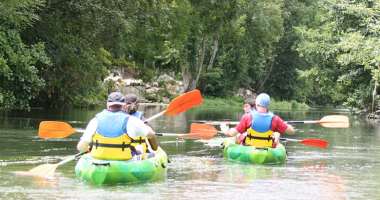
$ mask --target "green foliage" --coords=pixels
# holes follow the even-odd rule
[[[30,100],[32,100],[44,85],[44,80],[38,77],[38,70],[35,65],[48,66],[50,62],[44,51],[44,44],[40,42],[28,45],[22,42],[20,35],[22,29],[29,25],[34,21],[38,19],[34,11],[41,6],[41,1],[4,1],[0,3],[0,86],[0,97],[1,95],[0,104],[1,105],[8,108],[30,109]]]
[[[315,26],[316,19],[314,20],[317,14],[314,0],[306,0],[302,1],[294,0],[287,0],[282,9],[282,15],[284,19],[284,35],[275,46],[274,55],[275,55],[274,59],[273,68],[270,73],[266,82],[262,89],[268,93],[273,97],[280,100],[289,100],[293,99],[301,102],[305,102],[314,97],[315,95],[317,100],[321,98],[319,95],[309,91],[312,85],[305,87],[304,80],[296,78],[300,75],[296,72],[303,69],[307,70],[313,67],[313,63],[308,61],[304,58],[299,56],[299,52],[295,48],[297,44],[301,39],[293,27],[301,25],[306,25],[311,27]]]
[[[7,0],[0,3],[0,106],[27,108],[31,105],[58,106],[64,104],[71,104],[85,106],[104,100],[108,92],[114,90],[109,82],[103,83],[110,69],[134,68],[136,78],[148,82],[157,81],[157,77],[163,73],[175,72],[176,80],[182,79],[186,90],[197,88],[211,99],[209,104],[240,104],[239,100],[230,97],[240,88],[248,89],[256,93],[267,92],[274,98],[286,104],[282,107],[304,107],[299,102],[338,105],[344,103],[352,109],[365,110],[371,107],[373,86],[379,86],[380,63],[378,31],[380,27],[378,19],[380,3],[369,1],[317,0],[271,0],[209,1],[195,0],[173,1],[160,0],[156,1],[83,0],[71,1]],[[171,85],[161,84],[162,88],[158,96],[173,98]]]
[[[210,96],[206,96],[202,96],[203,101],[201,105],[199,106],[225,106],[237,108],[239,107],[243,108],[244,104],[244,102],[247,98],[234,97],[220,98]],[[293,109],[291,108],[298,109],[309,109],[308,105],[304,103],[299,103],[295,101],[294,100],[290,102],[286,101],[277,101],[273,99],[272,98],[269,106],[268,109]]]
[[[202,96],[202,101],[203,99],[201,106],[228,106],[243,107],[244,104],[243,103],[245,99],[244,98],[234,97],[221,98],[209,96]]]
[[[333,2],[323,0],[319,2],[324,16],[321,27],[312,29],[302,26],[297,28],[298,33],[302,35],[303,41],[299,46],[298,50],[301,55],[319,64],[318,68],[321,73],[316,74],[313,79],[319,82],[313,91],[320,91],[325,93],[330,92],[332,101],[343,102],[353,110],[364,110],[371,102],[371,95],[374,85],[378,83],[379,58],[378,54],[380,41],[378,38],[379,21],[377,16],[380,14],[380,2],[354,1],[348,2],[340,0]]]
[[[294,108],[298,108],[299,106],[299,104],[294,100],[292,100],[291,103],[291,107]]]

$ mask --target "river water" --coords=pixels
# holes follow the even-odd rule
[[[16,171],[26,171],[34,167],[48,163],[56,163],[77,153],[76,145],[82,133],[75,133],[64,139],[46,139],[38,137],[38,129],[40,121],[60,121],[67,122],[76,129],[84,129],[87,123],[94,115],[102,110],[103,106],[98,106],[93,109],[66,108],[52,109],[34,109],[30,112],[0,109],[0,199],[170,199],[213,199],[217,198],[230,199],[379,199],[380,177],[380,138],[379,123],[356,119],[345,109],[336,109],[328,107],[320,107],[307,110],[271,110],[287,121],[320,120],[323,116],[336,114],[349,116],[351,128],[325,128],[318,124],[295,124],[296,135],[285,135],[281,137],[301,140],[310,138],[326,140],[329,144],[325,149],[296,142],[283,142],[288,152],[286,163],[273,165],[256,165],[231,161],[224,159],[219,145],[226,139],[222,134],[215,135],[211,140],[189,139],[166,136],[158,137],[159,144],[166,152],[171,160],[165,177],[159,180],[148,182],[117,185],[97,185],[77,180],[74,169],[76,161],[72,161],[57,168],[55,173],[56,179],[17,175]],[[191,124],[206,121],[238,121],[243,113],[243,108],[209,107],[199,106],[177,115],[164,115],[151,121],[157,133],[189,133]],[[139,107],[147,118],[166,109],[166,106],[143,106]]]

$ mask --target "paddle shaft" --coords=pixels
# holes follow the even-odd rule
[[[348,128],[349,126],[349,120],[347,116],[341,115],[329,115],[324,117],[320,120],[319,121],[315,120],[295,121],[285,121],[285,123],[290,124],[317,124],[315,123],[322,125],[323,127],[330,128]],[[218,125],[222,123],[224,123],[228,125],[235,125],[241,123],[239,122],[209,122],[206,124],[213,125]]]
[[[290,124],[302,124],[300,123],[305,124],[309,124],[314,123],[312,124],[319,122],[315,120],[307,120],[305,121],[285,121],[285,123]]]
[[[147,122],[157,118],[163,115],[166,111],[165,109],[164,111],[163,111],[152,116],[145,120],[144,123],[148,123]]]
[[[148,123],[147,122],[159,117],[162,115],[164,115],[162,114],[166,111],[163,111],[145,120],[144,123]],[[76,129],[74,130],[77,132],[83,132],[86,130],[78,129],[80,130]]]
[[[315,120],[307,120],[305,121],[284,121],[285,123],[290,124],[313,124],[319,122]],[[228,125],[236,125],[240,123],[241,122],[224,122]],[[218,122],[221,123],[225,123],[223,122]],[[214,122],[209,122],[212,123]]]
[[[59,166],[66,163],[71,161],[81,156],[87,152],[81,152],[79,153],[78,153],[63,160],[56,164]]]
[[[298,142],[301,140],[287,138],[280,138],[280,140],[287,141],[291,141]]]
[[[170,133],[157,133],[154,135],[159,136],[178,136],[176,137],[180,136],[184,136],[189,134],[184,134]]]

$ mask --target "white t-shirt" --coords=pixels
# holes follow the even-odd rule
[[[130,116],[127,122],[126,131],[129,137],[133,139],[136,137],[146,137],[150,131],[150,127],[146,125],[143,121],[133,116]],[[96,132],[97,130],[98,125],[98,121],[96,117],[92,118],[94,119],[91,119],[86,128],[81,138],[81,140],[83,140],[90,143],[92,142],[92,138]]]

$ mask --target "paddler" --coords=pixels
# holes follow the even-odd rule
[[[245,139],[245,145],[249,146],[264,147],[271,147],[275,148],[278,143],[279,143],[280,135],[285,132],[289,134],[295,134],[295,130],[292,126],[285,123],[278,115],[274,115],[274,113],[267,110],[270,101],[270,97],[267,93],[262,93],[257,96],[256,101],[256,110],[251,109],[244,115],[239,123],[236,127],[230,129],[225,123],[220,124],[221,132],[228,136],[232,137],[240,133],[247,132],[247,136]]]
[[[244,113],[246,113],[250,110],[252,109],[256,110],[256,100],[253,98],[250,98],[246,99],[243,103],[243,107]],[[237,142],[239,145],[243,145],[244,140],[247,135],[247,132],[245,132],[241,134],[239,133],[238,132],[236,139],[237,137]]]
[[[139,107],[140,99],[134,94],[128,94],[125,96],[126,102],[126,106],[124,110],[126,113],[132,116],[136,117],[144,122],[146,120],[144,116],[143,117],[143,113],[138,111]],[[149,149],[147,146],[146,138],[144,137],[137,137],[133,140],[131,145],[136,147],[141,145],[143,148],[143,154],[148,153],[149,155]],[[148,139],[149,144],[152,150],[156,151],[158,147],[158,144],[155,136],[152,136],[154,137]],[[149,126],[153,129],[152,125],[148,122],[144,123]]]
[[[142,137],[151,138],[155,136],[155,132],[141,120],[124,112],[126,105],[126,101],[124,95],[119,92],[113,92],[108,96],[107,105],[107,109],[105,109],[90,120],[77,146],[78,151],[83,152],[87,151],[90,143],[92,142],[91,154],[95,159],[112,160],[140,160],[142,155],[131,145],[132,140],[137,137]]]

